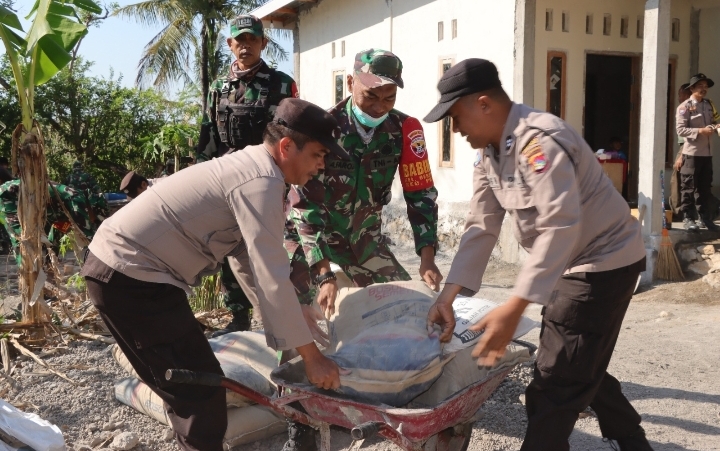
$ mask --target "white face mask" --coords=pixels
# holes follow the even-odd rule
[[[367,127],[374,128],[378,126],[385,121],[389,114],[390,113],[386,113],[379,118],[375,118],[363,112],[353,101],[352,106],[352,111],[357,120],[363,125]]]

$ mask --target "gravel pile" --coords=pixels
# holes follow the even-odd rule
[[[17,357],[14,363],[18,366],[12,375],[23,387],[18,391],[13,391],[5,395],[4,399],[25,411],[35,413],[59,427],[63,431],[68,451],[85,451],[93,449],[133,449],[139,451],[163,451],[176,450],[170,428],[116,401],[114,397],[114,383],[127,376],[115,362],[110,352],[110,345],[82,340],[68,341],[67,347],[56,348],[55,355],[43,357],[46,362],[81,385],[75,385],[47,372],[44,367],[23,356]]]

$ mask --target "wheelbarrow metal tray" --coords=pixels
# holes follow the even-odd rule
[[[319,389],[309,384],[305,376],[304,363],[300,360],[283,364],[271,373],[272,381],[292,393],[287,398],[288,402],[298,401],[310,416],[320,421],[350,429],[367,422],[376,422],[385,423],[400,435],[413,442],[422,442],[448,428],[470,421],[482,405],[510,372],[512,367],[503,368],[490,374],[484,379],[472,384],[456,393],[435,406],[424,408],[398,408],[380,404],[370,404],[357,401],[336,392]],[[283,401],[283,396],[275,401]]]

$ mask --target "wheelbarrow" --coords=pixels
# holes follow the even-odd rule
[[[307,381],[304,370],[304,362],[298,359],[282,364],[271,373],[271,378],[278,386],[278,397],[268,397],[238,382],[216,374],[202,373],[179,369],[167,370],[166,379],[171,382],[222,387],[233,391],[263,406],[267,407],[282,416],[318,429],[321,435],[321,451],[330,451],[330,426],[335,425],[350,430],[351,437],[357,442],[378,435],[395,444],[405,451],[464,451],[468,448],[477,411],[515,366],[510,366],[490,372],[487,377],[468,386],[433,407],[423,408],[398,408],[380,404],[370,404],[357,401],[336,392],[316,388]],[[536,349],[534,345],[516,340],[515,343],[529,348],[532,355]]]

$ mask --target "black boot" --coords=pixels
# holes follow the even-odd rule
[[[653,450],[646,438],[644,429],[639,425],[638,428],[633,434],[622,439],[617,439],[615,441],[619,447],[619,451],[653,451]],[[611,439],[610,441],[611,447],[614,449],[618,449]]]
[[[216,331],[211,335],[211,338],[215,338],[232,332],[245,331],[251,330],[251,322],[249,312],[248,310],[242,310],[239,312],[233,313],[233,318],[231,322],[224,328]]]
[[[283,447],[281,451],[317,451],[316,438],[317,431],[313,428],[309,426],[289,420],[288,421],[288,440]]]
[[[716,225],[710,218],[708,215],[702,215],[701,218],[703,223],[708,230],[711,231],[715,232],[720,231],[720,226]]]

